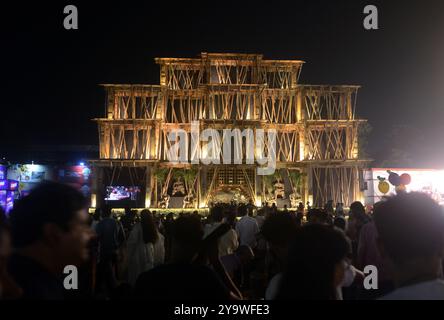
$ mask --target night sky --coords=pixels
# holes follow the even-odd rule
[[[373,129],[369,139],[371,156],[380,164],[394,154],[405,160],[404,166],[433,167],[444,167],[444,1],[359,1],[268,1],[264,2],[232,1],[179,1],[121,1],[117,3],[101,1],[58,1],[60,4],[25,3],[1,5],[1,72],[2,86],[0,122],[0,154],[7,155],[12,148],[26,149],[33,145],[93,145],[98,143],[96,124],[89,119],[105,116],[105,95],[99,83],[136,83],[159,84],[159,68],[152,60],[156,57],[195,57],[201,52],[263,53],[265,59],[301,59],[306,61],[300,80],[307,84],[362,84],[358,99],[357,111],[360,117],[368,119]],[[378,6],[380,30],[367,32],[361,24],[364,18],[363,9],[367,3]],[[63,7],[69,4],[75,4],[79,11],[79,30],[66,31],[63,27]]]

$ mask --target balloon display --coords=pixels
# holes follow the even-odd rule
[[[380,181],[378,185],[378,188],[381,193],[385,194],[389,192],[390,187],[389,183],[388,183],[385,181]]]
[[[396,173],[392,172],[392,174],[391,172],[388,179],[391,184],[395,186],[399,186],[401,184],[401,180],[400,176]]]
[[[411,182],[411,176],[407,173],[405,173],[400,176],[400,183],[404,185],[409,185]]]

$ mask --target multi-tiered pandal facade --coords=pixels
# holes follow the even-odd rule
[[[100,160],[93,161],[96,178],[93,196],[98,204],[104,197],[104,190],[107,185],[138,185],[144,190],[143,201],[137,206],[201,208],[225,198],[237,201],[252,200],[256,203],[267,201],[294,207],[299,201],[321,207],[327,201],[342,202],[346,205],[361,198],[360,174],[367,162],[358,156],[358,127],[364,120],[355,119],[356,94],[359,86],[315,85],[303,85],[298,83],[303,62],[296,60],[265,60],[261,54],[222,54],[202,53],[199,58],[157,58],[156,62],[160,67],[160,85],[104,85],[107,95],[106,118],[97,119],[100,138]],[[199,121],[200,132],[207,128],[219,130],[228,129],[273,129],[277,130],[276,145],[277,170],[273,177],[256,175],[257,164],[202,164],[172,163],[166,156],[171,146],[167,133],[181,128],[190,133],[192,121]],[[200,142],[195,149],[188,152],[205,158],[206,143]],[[245,155],[245,144],[242,148]]]

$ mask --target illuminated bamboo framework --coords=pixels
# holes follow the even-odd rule
[[[206,150],[218,141],[200,142],[191,147],[191,123],[197,121],[200,132],[207,128],[215,129],[222,134],[224,129],[232,129],[235,135],[248,128],[256,135],[257,129],[276,130],[276,144],[277,172],[288,177],[290,171],[297,170],[304,175],[303,183],[299,186],[302,202],[310,201],[315,206],[323,205],[327,200],[348,204],[353,200],[360,199],[360,172],[368,161],[358,158],[358,129],[363,120],[355,117],[358,86],[302,85],[298,83],[303,63],[298,60],[264,60],[262,55],[250,54],[224,54],[202,53],[199,58],[155,58],[156,62],[160,67],[160,85],[145,85],[109,84],[103,85],[107,94],[107,118],[94,119],[98,122],[100,145],[100,160],[94,161],[96,171],[106,168],[144,168],[147,204],[156,207],[171,185],[175,172],[193,167],[198,173],[192,183],[187,181],[187,191],[197,196],[194,206],[207,206],[214,192],[220,187],[241,186],[249,198],[259,202],[265,200],[264,189],[265,179],[254,174],[258,164],[245,164],[249,152],[245,143],[233,146],[245,161],[240,164],[220,164],[207,166],[203,164],[179,164],[168,161],[174,143],[168,141],[168,134],[174,130],[182,129],[189,144],[187,152],[190,159],[206,157]],[[168,168],[166,179],[160,183],[155,177],[156,171]],[[97,194],[102,187],[98,182],[95,186]],[[295,190],[292,180],[286,179]],[[270,146],[266,145],[265,155]]]

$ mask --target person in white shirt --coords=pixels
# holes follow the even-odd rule
[[[230,230],[221,237],[219,238],[218,243],[219,256],[221,257],[233,254],[239,246],[238,237],[236,231],[230,228]],[[206,225],[204,229],[204,238],[210,234],[222,224],[224,216],[223,213],[223,208],[219,206],[211,208],[211,214],[212,222]]]
[[[153,218],[149,210],[143,210],[140,215],[141,219],[133,228],[127,241],[128,259],[128,283],[134,286],[139,275],[144,272],[164,263],[165,250],[164,247],[164,237],[158,231]]]
[[[254,249],[257,244],[256,236],[259,231],[258,223],[257,223],[256,219],[252,218],[249,214],[248,207],[244,206],[239,207],[239,213],[243,216],[236,224],[236,231],[239,237],[240,245],[247,245]]]
[[[444,218],[441,209],[438,204],[426,195],[419,193],[403,193],[389,199],[375,207],[374,218],[378,233],[378,243],[382,258],[386,260],[391,269],[396,289],[387,295],[383,296],[380,300],[444,300],[444,282],[441,278],[442,274],[442,264],[444,248]]]

